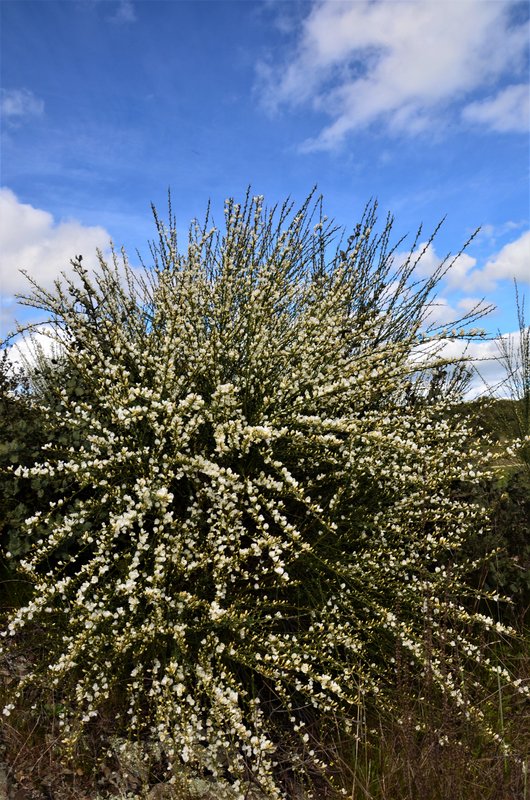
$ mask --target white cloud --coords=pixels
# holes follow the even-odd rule
[[[15,316],[14,302],[13,298],[3,297],[0,293],[0,340],[14,327],[13,323]]]
[[[511,3],[479,0],[461,0],[457,2],[431,2],[427,0],[358,0],[352,3],[317,0],[302,23],[299,38],[291,58],[285,63],[259,65],[258,72],[264,104],[273,111],[283,104],[309,106],[330,116],[332,121],[315,140],[306,143],[306,149],[330,149],[338,145],[348,133],[376,122],[384,122],[394,131],[415,133],[440,120],[450,104],[469,100],[469,95],[523,69],[528,33],[527,24],[510,21]],[[509,94],[505,100],[507,106],[511,99]]]
[[[459,299],[457,303],[457,307],[460,313],[459,316],[471,313],[476,313],[477,309],[483,306],[484,302],[482,298],[476,297],[466,296]]]
[[[109,247],[110,235],[103,227],[87,227],[74,220],[57,222],[50,213],[19,201],[14,193],[5,187],[0,192],[0,294],[7,298],[11,297],[15,294],[27,292],[30,288],[27,280],[19,271],[23,269],[42,286],[50,287],[62,271],[69,272],[71,259],[78,254],[83,254],[89,267],[94,262],[97,248],[104,250]]]
[[[424,320],[428,326],[448,326],[452,327],[461,323],[467,315],[472,315],[472,319],[479,319],[482,313],[486,313],[491,308],[480,298],[468,296],[461,297],[453,306],[444,296],[437,296],[427,303],[425,310],[426,314]],[[482,327],[479,320],[474,327]]]
[[[452,261],[452,265],[444,277],[444,282],[448,287],[465,292],[490,292],[495,289],[498,283],[503,280],[511,281],[515,278],[518,282],[530,284],[530,231],[526,231],[516,239],[502,247],[500,251],[490,257],[482,268],[477,268],[477,259],[465,253],[460,254]],[[423,243],[419,245],[413,256],[417,257],[423,252],[422,256],[417,265],[417,275],[425,277],[432,275],[440,265],[442,259],[436,252],[432,243],[427,246]],[[407,254],[400,254],[397,258],[404,260]]]
[[[38,363],[41,356],[47,359],[57,357],[62,352],[61,342],[53,328],[44,324],[38,331],[19,337],[17,341],[8,347],[8,359],[14,366],[23,367],[34,366]]]
[[[507,244],[487,262],[483,270],[476,271],[470,275],[468,281],[470,285],[475,285],[479,288],[489,289],[494,288],[498,281],[506,279],[511,281],[515,278],[518,282],[530,284],[530,231],[526,231],[516,240]]]
[[[460,339],[448,340],[441,353],[444,357],[455,360],[464,358],[475,373],[466,396],[468,400],[484,394],[493,394],[499,397],[508,397],[512,394],[508,379],[508,372],[501,356],[501,341],[510,344],[517,353],[521,337],[520,330],[515,332],[503,334],[500,339],[466,342]]]
[[[497,342],[494,340],[466,342],[462,340],[455,339],[447,342],[442,351],[443,356],[450,359],[465,359],[468,366],[473,369],[473,376],[465,398],[469,400],[494,390],[505,380],[505,372],[499,361],[499,351]]]
[[[430,277],[437,271],[444,259],[437,253],[433,243],[424,242],[419,244],[417,248],[412,255],[412,262],[418,259],[415,274],[421,277]],[[451,284],[461,285],[462,281],[475,266],[478,260],[464,252],[456,256],[449,256],[446,261],[445,267],[450,267],[445,275],[445,281]],[[399,254],[398,259],[402,261],[409,257],[408,253]]]
[[[457,320],[462,316],[449,302],[445,297],[437,297],[426,305],[424,319],[426,324],[435,326],[442,325],[449,325]]]
[[[44,101],[38,98],[29,90],[24,88],[20,89],[6,89],[2,88],[0,91],[0,113],[9,124],[16,125],[30,117],[41,116],[44,111]]]
[[[530,88],[528,84],[518,84],[507,87],[499,92],[493,97],[477,102],[473,102],[463,110],[463,118],[470,122],[479,123],[492,130],[504,133],[514,132],[519,133],[527,133],[530,129]]]

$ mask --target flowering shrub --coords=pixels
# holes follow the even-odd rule
[[[344,731],[351,730],[356,708],[368,696],[388,705],[398,652],[452,701],[459,712],[480,720],[482,712],[462,687],[467,668],[495,672],[472,631],[503,627],[471,611],[461,598],[465,565],[458,554],[469,535],[484,523],[483,509],[450,497],[453,484],[474,481],[480,460],[464,422],[446,412],[458,397],[459,369],[435,392],[429,376],[440,376],[442,331],[420,335],[426,304],[437,278],[415,283],[413,258],[394,268],[389,223],[382,233],[374,233],[375,208],[369,208],[344,248],[329,254],[334,231],[308,201],[296,216],[286,204],[279,213],[263,211],[261,198],[248,198],[243,207],[227,200],[225,234],[194,224],[185,256],[178,253],[174,221],[168,230],[157,220],[159,236],[152,269],[134,270],[126,263],[101,264],[95,279],[74,261],[74,277],[49,293],[37,287],[28,302],[50,311],[74,390],[61,379],[49,386],[43,409],[71,437],[69,446],[51,443],[34,466],[16,468],[18,478],[65,479],[68,490],[24,522],[34,546],[17,566],[34,586],[33,600],[11,614],[4,632],[4,657],[15,651],[22,632],[38,623],[46,654],[23,678],[5,715],[30,684],[51,683],[61,691],[60,723],[68,743],[109,704],[130,732],[162,749],[170,768],[215,777],[245,798],[245,783],[252,779],[271,798],[283,797],[285,767],[308,774],[327,767],[313,736],[312,721],[332,717]]]

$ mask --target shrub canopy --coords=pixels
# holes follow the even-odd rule
[[[16,476],[66,486],[63,496],[43,504],[23,529],[33,547],[17,566],[34,585],[33,599],[9,616],[3,654],[13,653],[23,631],[37,624],[44,654],[20,683],[19,697],[29,684],[52,681],[62,693],[61,725],[69,742],[105,708],[112,707],[126,729],[159,746],[171,768],[213,775],[245,796],[245,781],[254,780],[271,797],[282,797],[285,770],[326,770],[326,758],[314,743],[314,724],[331,720],[347,732],[366,698],[389,707],[398,657],[428,676],[461,713],[480,718],[482,712],[462,687],[467,668],[492,671],[473,631],[495,628],[494,622],[471,612],[463,599],[465,563],[458,555],[470,535],[484,523],[484,510],[451,494],[452,487],[474,481],[481,460],[464,421],[449,412],[463,385],[462,369],[447,364],[440,354],[446,332],[425,327],[425,315],[441,270],[429,280],[415,280],[415,258],[397,259],[389,242],[391,222],[378,234],[374,206],[369,206],[351,238],[331,250],[335,232],[310,199],[297,214],[289,204],[266,212],[261,199],[248,197],[243,206],[227,200],[225,233],[193,223],[186,253],[178,253],[174,219],[167,230],[155,214],[159,237],[150,268],[134,269],[116,256],[91,276],[77,259],[72,274],[50,293],[36,286],[26,302],[47,310],[61,345],[63,369],[40,396],[41,412],[60,425],[68,443],[50,442],[33,466],[18,466]]]

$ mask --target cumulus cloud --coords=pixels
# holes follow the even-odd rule
[[[416,275],[423,277],[430,277],[437,271],[444,259],[437,253],[433,243],[424,242],[419,244],[417,248],[412,255],[412,260],[417,261],[416,270]],[[449,268],[445,274],[445,279],[449,284],[461,285],[469,273],[476,265],[477,259],[464,252],[456,256],[449,256],[446,260],[445,267]],[[409,253],[403,253],[396,257],[402,261],[409,257]]]
[[[437,297],[428,303],[425,309],[425,323],[429,326],[448,325],[456,321],[462,316],[449,302],[445,297]]]
[[[459,312],[459,316],[465,315],[471,313],[475,313],[478,308],[482,307],[484,302],[482,298],[470,296],[466,296],[458,300],[457,304],[457,308]]]
[[[13,344],[8,347],[8,360],[13,366],[25,368],[37,365],[42,356],[46,359],[56,358],[61,354],[62,348],[56,332],[50,326],[42,325],[38,331],[34,331],[31,335],[27,334],[21,337]]]
[[[514,278],[521,284],[530,284],[530,231],[526,231],[513,241],[503,246],[500,251],[490,257],[485,263],[483,267],[477,267],[477,259],[464,252],[456,257],[444,278],[445,283],[448,287],[465,292],[492,292],[500,281],[507,280],[511,282]],[[427,246],[421,243],[414,255],[418,257],[423,252],[417,266],[417,274],[424,277],[432,275],[441,263],[442,259],[437,253],[432,243]],[[401,254],[400,258],[406,258],[405,254]]]
[[[109,247],[110,235],[103,227],[87,227],[74,220],[56,222],[50,213],[19,201],[15,194],[7,188],[1,188],[0,193],[0,293],[4,297],[6,313],[11,313],[11,305],[9,300],[14,294],[27,292],[29,288],[28,280],[19,271],[23,269],[42,286],[50,287],[63,270],[68,272],[71,258],[79,254],[86,256],[87,266],[93,261],[98,248],[104,250]]]
[[[511,17],[512,3],[469,0],[458,2],[429,2],[422,0],[357,0],[353,3],[317,0],[302,23],[298,40],[287,63],[258,65],[258,79],[264,104],[272,111],[282,105],[296,106],[305,105],[328,115],[332,121],[315,140],[305,143],[305,149],[330,149],[336,147],[350,132],[376,122],[383,123],[396,132],[416,133],[439,121],[453,102],[468,102],[468,119],[479,112],[469,105],[470,95],[524,70],[528,41],[528,25]],[[489,101],[492,124],[494,102],[499,115],[505,113],[506,125],[514,125],[517,112],[511,108],[521,90],[516,88]]]
[[[527,133],[530,128],[530,88],[528,84],[518,84],[506,87],[491,98],[472,103],[463,109],[463,118],[469,122],[478,123],[491,130],[503,133],[513,132],[518,133]]]
[[[20,89],[8,89],[2,88],[0,91],[0,112],[5,121],[11,125],[17,125],[28,118],[40,116],[44,113],[44,101],[38,98],[29,90],[24,88]]]
[[[475,285],[479,288],[489,289],[494,288],[498,281],[506,279],[512,280],[514,278],[520,283],[530,284],[530,231],[526,231],[517,239],[505,245],[498,253],[488,260],[483,270],[478,270],[469,276],[470,283]]]
[[[513,397],[515,392],[506,361],[502,354],[503,350],[507,349],[517,354],[521,347],[521,331],[517,330],[492,339],[478,341],[466,342],[460,339],[453,339],[446,342],[441,354],[449,359],[464,359],[473,371],[473,377],[466,396],[468,400],[483,394],[492,394],[498,397]]]
[[[470,400],[483,394],[493,392],[501,396],[509,393],[505,385],[507,376],[505,368],[499,359],[499,344],[497,340],[475,341],[468,342],[458,339],[448,340],[443,349],[442,355],[449,359],[464,359],[473,372],[473,376],[465,398]],[[517,337],[518,333],[506,334],[506,337]]]
[[[442,296],[437,296],[426,305],[424,321],[426,325],[434,327],[442,326],[447,327],[457,325],[464,321],[464,318],[471,314],[472,319],[479,319],[482,315],[487,313],[491,308],[480,298],[469,296],[462,297],[457,302],[452,304],[448,299]],[[480,321],[478,325],[480,328]]]

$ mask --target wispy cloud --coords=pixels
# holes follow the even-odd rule
[[[0,112],[7,124],[14,125],[18,125],[29,118],[41,116],[44,112],[44,101],[35,96],[31,91],[25,88],[15,89],[8,89],[2,88],[0,91]]]
[[[463,111],[463,118],[472,123],[477,123],[491,130],[504,133],[512,132],[519,133],[527,133],[530,129],[530,86],[526,84],[519,84],[509,86],[500,91],[493,97],[471,103]]]
[[[499,237],[504,237],[507,235],[513,235],[516,231],[528,228],[528,220],[522,219],[517,221],[509,220],[503,223],[499,223],[494,225],[490,224],[485,224],[481,225],[478,235],[478,238],[485,239],[493,245],[496,243]]]
[[[303,21],[292,54],[282,63],[261,63],[258,67],[258,78],[263,104],[272,111],[282,106],[309,107],[330,117],[332,121],[316,138],[305,143],[306,150],[331,149],[339,145],[349,133],[377,122],[393,132],[412,134],[429,129],[447,119],[450,107],[467,103],[467,120],[482,114],[481,124],[505,117],[506,130],[513,130],[517,113],[512,107],[523,91],[515,86],[483,101],[488,104],[480,112],[470,104],[480,89],[499,89],[499,82],[509,76],[523,72],[528,45],[528,24],[512,17],[513,3],[464,0],[460,2],[429,2],[425,0],[358,0],[352,3],[317,0]]]
[[[135,9],[132,0],[120,0],[117,9],[109,19],[111,21],[117,23],[134,23],[137,19]]]

